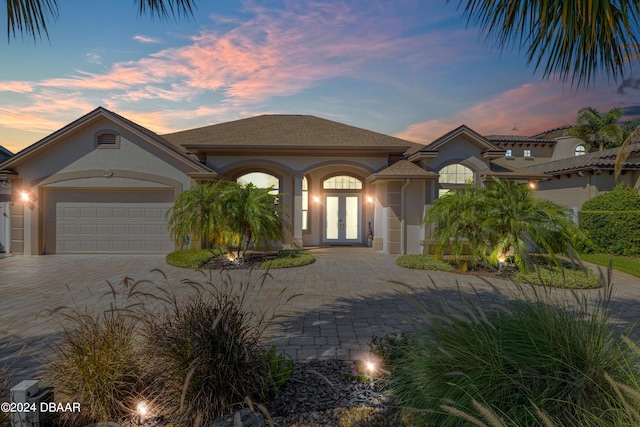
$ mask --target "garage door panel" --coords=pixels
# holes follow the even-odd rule
[[[175,245],[170,236],[165,215],[173,203],[159,200],[172,200],[172,193],[141,192],[135,197],[127,193],[122,193],[124,202],[112,201],[118,198],[117,194],[69,191],[67,192],[52,192],[46,195],[47,199],[45,214],[45,253],[168,253],[175,249]],[[137,202],[129,201],[136,198]],[[95,201],[82,201],[87,199]]]

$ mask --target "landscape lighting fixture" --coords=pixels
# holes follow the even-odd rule
[[[137,413],[140,418],[140,425],[144,425],[144,421],[146,416],[148,412],[148,407],[147,402],[143,401],[142,401],[137,404],[137,408],[136,409]]]

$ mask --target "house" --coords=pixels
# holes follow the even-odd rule
[[[4,253],[9,251],[11,226],[9,217],[11,196],[9,184],[8,180],[0,180],[0,253]],[[1,146],[0,147],[0,163],[13,155],[10,151]]]
[[[169,134],[161,136],[107,109],[100,107],[0,163],[0,179],[11,182],[11,252],[24,254],[105,253],[167,253],[176,247],[167,230],[166,212],[180,192],[198,183],[224,179],[273,186],[277,189],[289,223],[284,245],[295,247],[334,245],[371,245],[373,249],[393,253],[422,253],[430,231],[421,226],[422,217],[438,196],[472,182],[481,183],[494,177],[541,184],[555,175],[537,167],[552,162],[560,147],[570,153],[577,141],[563,136],[562,130],[532,137],[483,136],[463,124],[426,146],[375,132],[308,115],[263,115]]]

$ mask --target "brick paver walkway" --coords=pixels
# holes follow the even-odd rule
[[[427,304],[440,299],[454,301],[459,293],[483,300],[499,300],[513,291],[513,283],[497,280],[486,280],[473,276],[402,269],[395,265],[395,256],[374,252],[368,248],[321,248],[313,250],[317,262],[308,266],[291,269],[273,270],[260,286],[262,272],[232,271],[228,273],[236,287],[241,283],[250,283],[249,300],[256,310],[273,311],[274,307],[281,316],[270,330],[269,341],[295,359],[328,358],[352,360],[369,358],[369,343],[372,337],[399,331],[413,331],[421,320],[420,310],[411,303]],[[177,294],[186,295],[194,291],[181,281],[185,279],[206,282],[210,279],[201,273],[167,266],[162,256],[86,255],[51,255],[47,256],[13,256],[0,259],[0,366],[11,363],[16,380],[36,377],[61,327],[58,317],[49,315],[47,311],[61,306],[92,307],[109,301],[101,295],[109,291],[109,283],[117,287],[126,276],[136,280],[147,279],[159,284],[170,284]],[[640,317],[640,280],[617,271],[613,277],[614,295],[611,306],[615,319],[623,324],[635,323]],[[219,273],[212,273],[211,278],[213,283],[220,283]],[[595,290],[580,293],[590,298],[597,295]],[[557,291],[558,298],[570,295],[568,291]],[[400,294],[411,294],[411,302]],[[299,295],[287,301],[292,294]]]

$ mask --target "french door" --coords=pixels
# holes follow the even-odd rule
[[[325,194],[325,229],[324,238],[326,243],[361,243],[361,203],[359,194]]]

